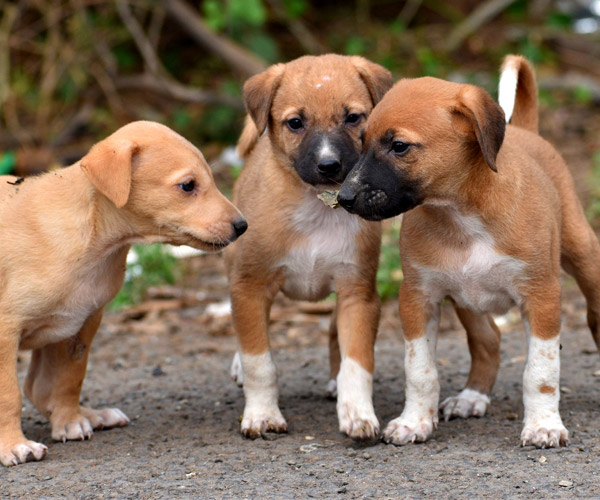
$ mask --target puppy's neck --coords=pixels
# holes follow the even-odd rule
[[[76,241],[84,261],[88,256],[95,260],[107,258],[129,246],[136,236],[134,229],[128,221],[122,210],[117,208],[112,202],[98,192],[77,163],[60,171],[60,181],[55,180],[55,189],[57,196],[62,196],[62,201],[57,207],[66,219],[70,219],[70,223],[63,228],[66,233],[71,232],[70,241]]]
[[[453,207],[463,212],[475,213],[486,212],[491,209],[495,203],[500,192],[506,191],[506,182],[507,176],[499,172],[493,172],[484,161],[466,166],[462,165],[446,179],[438,179],[436,188],[425,200],[424,205],[435,207]]]

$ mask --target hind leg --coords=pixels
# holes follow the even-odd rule
[[[562,231],[561,254],[561,262],[563,269],[575,278],[587,302],[587,321],[597,347],[600,351],[600,245],[595,234],[585,218],[580,206],[578,210],[571,209],[571,213],[565,213]]]
[[[110,408],[97,410],[79,406],[81,388],[85,376],[90,346],[102,318],[102,310],[98,310],[89,317],[75,337],[34,350],[24,388],[24,392],[38,410],[48,418],[52,427],[52,438],[58,441],[90,439],[94,430],[127,425],[130,419],[118,409]]]
[[[337,399],[337,376],[339,372],[341,361],[341,356],[338,336],[337,321],[337,307],[333,313],[330,324],[329,331],[329,349],[330,371],[330,377],[327,386],[327,397],[331,399]]]
[[[440,408],[446,421],[454,417],[467,418],[471,416],[480,417],[484,415],[490,402],[490,394],[496,379],[500,361],[500,332],[490,315],[480,315],[468,310],[454,306],[458,316],[466,330],[471,359],[471,366],[469,376],[465,388],[457,395],[446,399],[441,403]]]

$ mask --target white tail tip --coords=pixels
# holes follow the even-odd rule
[[[518,68],[511,64],[508,64],[502,71],[500,78],[498,90],[498,101],[500,106],[504,112],[507,124],[510,120],[514,110],[518,80]]]

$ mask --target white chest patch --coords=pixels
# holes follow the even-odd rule
[[[456,212],[454,219],[455,224],[465,235],[467,243],[464,249],[452,250],[448,257],[447,265],[442,268],[432,268],[424,266],[418,266],[424,290],[435,301],[440,301],[448,295],[460,306],[481,313],[487,312],[499,314],[505,313],[509,308],[520,303],[519,285],[523,278],[524,263],[512,257],[499,254],[495,249],[493,238],[486,231],[478,217],[463,216]]]
[[[301,300],[321,300],[333,291],[333,281],[338,276],[354,272],[357,263],[356,248],[356,237],[361,228],[359,218],[341,209],[334,210],[325,205],[313,195],[308,195],[304,202],[293,215],[292,226],[300,237],[298,243],[293,245],[288,254],[279,262],[278,267],[283,268],[285,277],[283,292],[291,298]]]

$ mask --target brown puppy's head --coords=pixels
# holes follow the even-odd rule
[[[347,177],[338,196],[340,204],[349,211],[370,220],[379,220],[403,213],[426,201],[438,201],[450,199],[460,189],[468,175],[496,171],[496,157],[503,141],[505,129],[504,113],[489,94],[479,87],[448,82],[427,77],[411,80],[401,80],[386,95],[373,111],[367,122],[363,152],[357,164]]]
[[[286,64],[278,64],[251,78],[244,84],[244,96],[247,109],[260,135],[267,129],[276,155],[280,164],[295,170],[303,181],[314,186],[324,186],[339,185],[356,162],[361,145],[361,133],[368,115],[392,84],[391,73],[384,68],[359,57],[352,57],[331,54],[322,56],[305,56]]]
[[[199,249],[210,251],[221,249],[242,234],[247,227],[246,221],[237,209],[217,189],[210,169],[200,151],[189,142],[166,126],[151,122],[139,121],[126,125],[104,140],[95,145],[79,164],[96,189],[116,206],[130,228],[132,238],[149,243],[154,242],[189,245]]]

